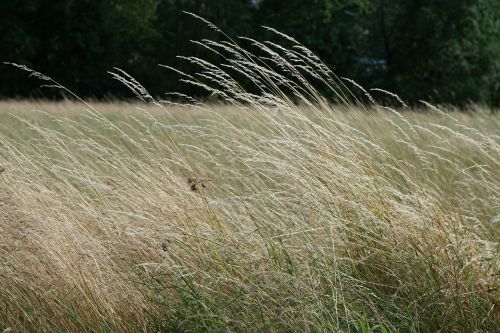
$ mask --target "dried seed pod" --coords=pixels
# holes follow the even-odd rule
[[[117,186],[114,180],[109,178],[105,178],[103,182],[107,187],[108,185],[109,189],[113,190],[117,189]]]
[[[202,188],[206,188],[208,187],[207,182],[212,180],[210,179],[209,179],[189,177],[188,179],[187,177],[187,183],[191,185],[190,186],[191,191],[197,191],[201,189]]]
[[[171,243],[172,242],[168,239],[166,237],[160,245],[162,250],[164,251],[168,251],[170,247]]]

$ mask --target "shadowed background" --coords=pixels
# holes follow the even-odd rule
[[[159,67],[158,64],[166,64],[190,72],[195,69],[175,56],[180,55],[193,55],[217,62],[216,56],[188,41],[204,38],[220,41],[223,37],[182,11],[190,11],[210,20],[232,37],[243,35],[262,40],[274,41],[277,37],[263,29],[262,25],[270,26],[292,36],[315,52],[340,76],[347,76],[369,88],[375,87],[389,90],[399,94],[410,103],[424,98],[434,103],[450,103],[460,105],[471,102],[498,106],[500,102],[499,70],[500,66],[500,2],[493,0],[316,0],[312,1],[292,0],[214,0],[54,0],[49,2],[38,0],[14,0],[0,2],[0,60],[24,64],[55,79],[82,97],[131,97],[130,93],[117,82],[111,80],[107,71],[117,66],[132,75],[155,95],[160,96],[165,92],[180,90],[197,96],[204,93],[187,86],[179,86],[177,76]],[[40,82],[9,66],[0,66],[0,96],[4,98],[21,97],[59,98],[62,92],[40,88]]]

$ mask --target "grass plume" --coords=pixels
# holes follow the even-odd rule
[[[283,37],[290,47],[244,39],[250,50],[232,41],[198,41],[200,46],[212,49],[224,60],[217,65],[194,57],[183,58],[199,67],[198,73],[186,74],[175,70],[184,82],[197,85],[222,99],[223,103],[205,104],[177,92],[167,96],[186,99],[186,103],[156,100],[134,79],[118,68],[112,76],[130,87],[144,103],[52,103],[0,102],[0,278],[1,329],[25,331],[311,331],[353,332],[386,331],[497,331],[500,317],[499,261],[499,224],[491,222],[500,210],[500,122],[499,113],[450,111],[424,105],[419,111],[397,110],[379,104],[367,91],[353,84],[361,93],[353,92],[338,78],[308,50],[291,38]]]

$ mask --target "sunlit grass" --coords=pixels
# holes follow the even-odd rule
[[[498,317],[498,225],[489,221],[499,210],[499,117],[485,112],[445,114],[430,110],[397,114],[387,111],[337,111],[331,106],[320,116],[302,112],[270,112],[213,105],[203,110],[124,104],[95,104],[100,115],[78,103],[0,103],[2,121],[0,159],[3,169],[0,183],[2,212],[0,258],[2,322],[15,329],[44,330],[136,330],[157,328],[189,330],[360,330],[362,325],[381,325],[389,330],[401,329],[426,330],[496,329]],[[189,180],[200,184],[194,191]]]
[[[499,331],[500,222],[500,114],[478,108],[462,111],[435,107],[423,102],[420,109],[411,109],[395,95],[381,90],[366,91],[351,80],[337,78],[315,55],[294,40],[271,29],[293,45],[289,48],[243,39],[254,46],[252,53],[233,42],[196,42],[220,55],[221,63],[215,65],[198,58],[184,58],[201,69],[196,75],[177,72],[183,82],[205,89],[220,102],[206,105],[189,96],[173,93],[168,101],[151,97],[145,88],[118,68],[111,74],[134,92],[141,103],[31,102],[0,102],[0,306],[0,329],[31,331],[276,331],[379,332],[394,331]],[[382,94],[402,106],[398,110],[382,106],[372,94]],[[23,69],[70,94],[69,90],[47,77],[23,67]]]

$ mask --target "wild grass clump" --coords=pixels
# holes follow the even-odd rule
[[[1,329],[34,331],[311,331],[369,332],[408,331],[498,331],[500,286],[499,223],[491,223],[500,211],[500,117],[489,112],[447,112],[428,104],[413,113],[403,102],[397,110],[379,105],[373,95],[349,80],[339,79],[308,50],[288,36],[282,35],[290,47],[244,39],[254,47],[251,52],[231,40],[196,42],[218,54],[222,62],[215,64],[191,57],[185,59],[201,67],[197,74],[178,73],[183,81],[210,91],[224,102],[208,105],[176,92],[170,102],[153,98],[139,83],[122,71],[113,75],[132,89],[145,104],[88,104],[68,102],[53,104],[0,103],[0,164],[4,169],[0,176],[0,278]]]

